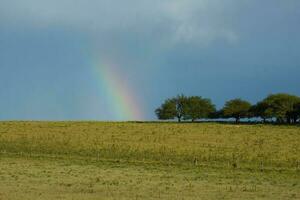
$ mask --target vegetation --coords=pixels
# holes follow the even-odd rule
[[[241,118],[249,117],[249,113],[251,106],[252,105],[248,102],[240,99],[235,99],[227,102],[226,103],[222,111],[224,117],[233,118],[235,118],[237,123],[239,122]]]
[[[156,110],[156,114],[160,120],[165,120],[177,118],[180,123],[182,119],[186,120],[190,119],[194,121],[198,119],[207,118],[211,113],[215,112],[215,106],[212,104],[210,99],[206,99],[198,96],[187,97],[183,95],[177,95],[179,96],[169,99],[167,99],[161,106],[161,107]]]
[[[192,96],[187,98],[187,112],[185,118],[186,119],[190,119],[193,121],[197,120],[198,119],[204,119],[209,117],[212,112],[213,114],[216,110],[215,107],[212,103],[210,99],[205,99],[201,97],[196,96]]]
[[[159,119],[165,120],[168,119],[172,119],[177,118],[179,123],[180,121],[181,123],[182,118],[185,118],[187,116],[188,108],[188,98],[183,95],[179,95],[176,97],[171,99],[167,99],[162,105],[161,107],[156,110],[156,113]]]
[[[0,122],[0,199],[133,199],[283,199],[296,199],[300,197],[300,130],[298,126],[249,125],[240,125],[209,123],[126,123],[82,122]]]
[[[296,124],[298,118],[299,120],[300,117],[300,102],[294,105],[294,109],[293,113],[294,121]]]
[[[258,102],[255,106],[254,104],[250,109],[250,116],[257,117],[263,118],[262,119],[265,124],[268,118],[269,119],[273,117],[271,110],[270,111],[269,106],[267,102],[263,101],[260,101],[262,102]]]
[[[294,110],[296,105],[300,103],[300,98],[296,96],[285,94],[277,94],[275,95],[271,95],[269,96],[265,99],[263,101],[267,106],[266,112],[270,113],[270,116],[276,118],[278,122],[282,123],[286,122],[291,124],[292,120],[296,123],[298,116],[297,110]]]
[[[187,97],[183,95],[168,99],[163,103],[161,107],[156,110],[157,117],[161,120],[168,120],[173,119],[177,117],[179,122],[180,122],[182,118],[185,120],[190,120],[195,121],[201,119],[211,119],[234,118],[237,123],[244,118],[252,118],[254,117],[262,119],[262,122],[266,123],[266,122],[271,120],[276,119],[277,123],[297,123],[300,118],[300,97],[292,95],[281,93],[277,94],[269,95],[268,97],[254,105],[252,105],[248,102],[244,100],[240,99],[234,99],[226,102],[224,106],[221,110],[216,111],[215,107],[212,103],[210,99],[203,98],[197,96]]]

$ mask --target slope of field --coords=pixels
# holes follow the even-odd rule
[[[209,123],[199,124],[153,123],[115,123],[93,122],[1,122],[0,127],[0,199],[161,199],[251,199],[255,198],[264,199],[295,199],[300,198],[300,127],[291,126],[251,125],[230,125]]]

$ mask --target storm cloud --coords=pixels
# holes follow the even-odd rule
[[[11,76],[13,70],[18,71],[24,66],[29,70],[38,71],[33,66],[42,66],[50,72],[59,68],[67,71],[69,65],[79,72],[73,74],[77,79],[83,74],[87,57],[91,57],[113,61],[135,89],[144,102],[147,119],[153,119],[153,109],[166,97],[180,93],[184,93],[211,97],[219,107],[227,99],[238,96],[255,101],[269,93],[285,91],[299,94],[300,90],[296,85],[300,83],[296,75],[300,73],[300,59],[298,55],[300,48],[300,29],[298,25],[300,18],[300,3],[296,0],[283,1],[279,0],[268,1],[248,0],[152,0],[130,0],[126,1],[106,0],[91,0],[87,1],[79,0],[1,0],[0,5],[0,41],[4,44],[0,46],[2,72],[0,76]],[[26,98],[25,94],[10,94],[22,89],[12,82],[9,87],[3,88],[2,96]],[[100,113],[92,114],[86,113],[82,114],[83,110],[92,110],[85,107],[61,118],[95,118]],[[23,118],[12,109],[7,107],[12,118]],[[61,80],[60,85],[67,88],[71,87],[66,83],[73,78],[66,78],[66,82]],[[89,84],[80,87],[89,97]],[[55,117],[55,113],[48,109],[43,114]],[[59,111],[65,106],[67,100],[61,100]],[[54,77],[45,77],[45,85],[49,81]],[[29,50],[25,53],[19,50],[26,47]],[[65,110],[77,108],[75,103],[73,108],[66,106]],[[2,100],[0,108],[4,107],[6,101]],[[19,57],[19,62],[13,61],[13,57]],[[60,94],[61,99],[71,99],[64,96]],[[70,53],[66,56],[61,56],[66,52]],[[44,60],[40,60],[34,56],[39,56]],[[33,78],[29,73],[28,79]]]

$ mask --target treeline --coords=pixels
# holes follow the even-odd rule
[[[154,110],[159,120],[171,120],[176,119],[180,122],[184,120],[189,120],[193,121],[206,119],[210,119],[212,120],[234,118],[237,124],[242,119],[260,118],[263,123],[269,122],[286,123],[297,123],[300,119],[300,97],[288,94],[281,93],[279,94],[272,94],[252,106],[250,102],[240,99],[240,98],[227,101],[221,110],[217,110],[215,106],[209,98],[204,98],[200,96],[191,96],[179,95],[176,97],[167,99],[160,107]]]

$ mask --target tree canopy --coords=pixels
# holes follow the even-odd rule
[[[190,96],[192,97],[188,97],[187,102],[188,105],[186,114],[185,119],[190,119],[193,121],[197,120],[198,119],[208,118],[210,115],[216,111],[215,107],[212,103],[210,99],[199,97],[201,96]]]
[[[266,120],[273,117],[273,116],[268,104],[266,102],[262,101],[259,102],[251,107],[250,110],[250,115],[253,117],[259,117],[264,120],[262,121],[265,122],[266,122]]]
[[[203,98],[199,96],[195,96],[187,97],[183,95],[177,95],[179,96],[169,99],[168,99],[157,109],[156,110],[156,114],[160,120],[174,119],[177,118],[179,122],[183,119],[186,120],[190,119],[194,121],[198,119],[207,118],[213,112],[215,112],[215,107],[212,103],[210,99]]]
[[[278,94],[270,95],[268,97],[263,100],[263,103],[267,105],[267,111],[271,117],[272,117],[276,118],[278,122],[282,123],[284,122],[291,123],[291,120],[295,118],[295,114],[294,110],[296,105],[300,103],[300,98],[296,96],[282,93]]]
[[[227,101],[222,109],[216,110],[215,106],[210,99],[199,96],[187,96],[181,95],[165,100],[161,106],[155,110],[158,119],[163,120],[171,120],[176,119],[180,122],[183,120],[189,120],[194,121],[202,119],[210,119],[233,118],[238,122],[243,118],[261,118],[263,122],[267,122],[270,118],[272,122],[274,118],[279,123],[297,123],[300,118],[300,97],[293,95],[280,93],[278,94],[273,94],[258,102],[252,106],[250,102],[243,100],[239,98]]]
[[[183,119],[182,118],[186,115],[188,105],[187,102],[187,97],[183,95],[177,95],[179,96],[169,99],[168,99],[157,109],[156,110],[156,114],[158,118],[162,120],[173,119],[177,118],[179,122]]]
[[[300,117],[300,102],[294,105],[294,123],[297,123],[297,121]]]
[[[247,101],[240,99],[232,99],[234,100],[227,101],[223,109],[223,113],[224,117],[231,118],[235,118],[237,123],[238,122],[239,122],[241,118],[248,117],[249,115],[249,111],[251,107],[251,104]]]
[[[156,111],[155,111],[158,118],[159,119],[161,120],[174,119],[176,115],[176,102],[172,99],[167,99],[161,106],[160,108],[156,109]]]

